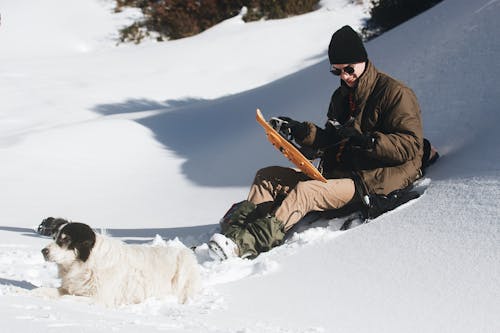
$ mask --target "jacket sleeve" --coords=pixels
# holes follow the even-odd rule
[[[423,136],[422,125],[419,106],[415,95],[409,88],[401,87],[393,92],[381,105],[383,112],[382,127],[380,131],[376,131],[372,133],[375,138],[375,148],[368,154],[372,157],[391,164],[401,164],[413,159],[416,157],[423,143]]]
[[[309,133],[302,141],[298,143],[302,146],[310,147],[316,149],[323,149],[335,144],[340,140],[336,129],[327,122],[325,129],[323,129],[316,125],[310,122],[306,122],[309,128]]]
[[[308,134],[301,142],[297,142],[302,146],[311,147],[315,149],[323,149],[335,144],[340,140],[337,131],[332,124],[328,121],[327,122],[324,129],[310,122],[306,122],[309,128]],[[339,98],[340,94],[340,89],[337,89],[332,95],[329,106],[328,111],[328,119],[332,118],[334,107],[334,101]]]

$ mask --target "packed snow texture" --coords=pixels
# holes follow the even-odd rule
[[[116,45],[117,29],[139,15],[135,10],[114,14],[111,0],[24,0],[2,0],[0,34],[0,185],[0,324],[4,332],[118,331],[233,332],[500,332],[500,207],[500,156],[499,143],[500,67],[494,63],[500,54],[500,0],[447,0],[366,44],[369,56],[377,68],[408,84],[416,93],[421,104],[425,134],[439,150],[443,158],[426,173],[424,196],[370,223],[344,233],[336,220],[302,226],[289,236],[285,244],[251,261],[238,259],[221,262],[209,261],[205,244],[196,249],[204,283],[203,292],[188,305],[180,305],[171,299],[152,299],[139,304],[109,310],[70,295],[54,301],[31,296],[28,292],[38,286],[58,287],[56,267],[43,261],[40,251],[50,240],[36,235],[32,228],[50,215],[88,223],[97,230],[127,242],[149,246],[171,240],[189,246],[206,242],[231,204],[245,198],[256,169],[272,164],[289,165],[269,144],[254,118],[256,108],[261,108],[266,117],[284,115],[323,124],[330,95],[340,82],[329,73],[326,52],[331,33],[346,23],[358,29],[366,16],[367,2],[343,0],[322,1],[319,11],[282,20],[243,23],[240,14],[194,37],[162,43],[150,41],[140,45]]]

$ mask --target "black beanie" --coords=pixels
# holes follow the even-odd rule
[[[352,64],[367,61],[368,57],[362,41],[359,36],[349,25],[344,26],[333,34],[329,46],[328,55],[331,64]]]

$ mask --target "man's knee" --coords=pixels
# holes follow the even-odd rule
[[[270,166],[259,169],[256,174],[256,179],[260,179],[267,180],[274,179],[281,176],[285,174],[292,174],[296,172],[295,170],[289,168],[277,166]]]

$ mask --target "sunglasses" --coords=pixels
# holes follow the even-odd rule
[[[352,75],[355,71],[354,67],[351,66],[353,65],[349,65],[347,66],[339,69],[332,66],[330,70],[330,71],[333,75],[337,76],[341,75],[342,71],[343,71],[349,75]]]

